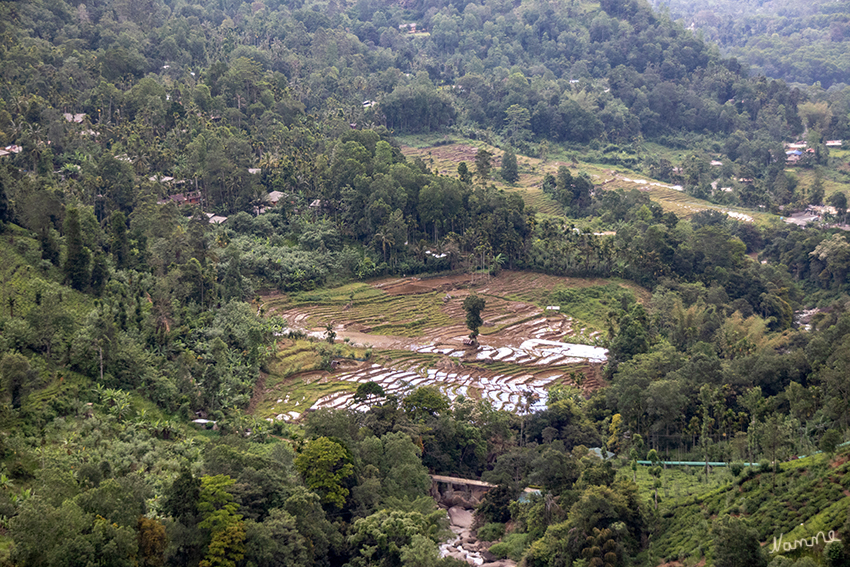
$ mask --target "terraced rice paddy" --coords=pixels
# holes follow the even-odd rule
[[[439,369],[423,365],[406,369],[378,364],[365,365],[357,370],[340,373],[335,376],[336,380],[352,382],[359,384],[371,382],[379,383],[387,394],[399,395],[421,386],[434,386],[453,401],[460,396],[487,399],[495,409],[514,411],[523,410],[523,400],[532,400],[527,409],[533,411],[545,408],[549,386],[565,382],[575,385],[566,375],[567,366],[580,364],[604,363],[608,350],[601,348],[531,339],[517,349],[484,347],[471,351],[467,349],[436,348],[430,346],[420,347],[416,352],[427,354],[439,354],[459,360],[469,358],[482,362],[502,362],[503,373],[483,367],[465,368],[461,363],[457,368]],[[313,407],[366,409],[368,405],[354,403],[354,392],[338,392],[320,398]],[[513,369],[506,364],[512,362]]]
[[[370,284],[354,284],[335,289],[265,298],[266,312],[282,314],[292,326],[319,340],[325,336],[328,323],[336,333],[337,340],[373,350],[369,361],[340,360],[342,364],[331,372],[316,371],[314,366],[285,381],[280,381],[265,394],[275,402],[262,404],[261,416],[287,421],[299,418],[307,409],[328,408],[366,409],[352,398],[358,386],[369,381],[380,384],[386,393],[400,397],[420,386],[434,386],[452,400],[462,397],[489,401],[496,410],[531,411],[545,407],[549,387],[558,384],[574,384],[589,392],[603,385],[601,371],[608,353],[601,345],[577,344],[579,337],[585,342],[604,342],[599,330],[572,318],[569,305],[558,306],[561,311],[545,309],[552,290],[568,288],[623,289],[644,301],[648,292],[633,285],[602,280],[569,279],[525,272],[504,272],[494,279],[477,276],[474,283],[469,275],[378,280]],[[468,333],[464,322],[463,299],[473,291],[486,299],[479,347],[464,346],[463,341]],[[277,367],[292,370],[292,366],[281,360]]]

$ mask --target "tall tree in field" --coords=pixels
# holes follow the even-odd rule
[[[473,179],[472,173],[469,169],[466,162],[460,162],[457,169],[458,174],[460,179],[462,183],[467,184],[471,184]]]
[[[711,443],[710,435],[712,427],[715,423],[715,419],[711,417],[711,408],[715,405],[717,393],[716,390],[706,383],[700,388],[699,396],[702,413],[702,422],[700,440],[701,447],[703,451],[705,462],[705,467],[704,469],[706,482],[708,482],[709,468],[709,447]]]
[[[141,516],[137,526],[140,563],[143,567],[162,567],[165,563],[165,554],[167,543],[165,526],[157,520]]]
[[[519,180],[518,165],[516,155],[513,150],[509,148],[509,149],[505,151],[502,157],[501,168],[501,174],[504,180],[510,183],[514,183]]]
[[[84,290],[89,284],[89,266],[91,259],[91,253],[83,244],[78,209],[72,207],[66,210],[66,215],[64,228],[66,241],[66,258],[64,266],[64,272],[66,280],[71,286],[78,290]]]
[[[491,167],[492,167],[491,163],[492,153],[482,148],[478,150],[475,160],[476,173],[482,183],[484,183],[490,179]]]
[[[527,138],[529,134],[529,128],[531,116],[529,110],[519,105],[515,104],[509,107],[505,112],[505,121],[510,137],[512,143],[516,143],[517,140],[523,140]]]
[[[812,205],[822,205],[823,203],[825,193],[824,188],[823,178],[820,170],[816,170],[815,178],[810,188],[809,195],[809,203]]]
[[[658,510],[658,490],[661,486],[661,482],[660,479],[662,471],[660,464],[660,459],[655,448],[649,451],[647,458],[651,463],[651,467],[649,471],[650,475],[655,478],[654,485],[654,499],[655,509]]]
[[[35,385],[38,375],[36,371],[32,369],[27,358],[18,353],[7,353],[0,361],[0,386],[2,390],[3,397],[10,402],[13,408],[17,408],[21,406],[22,401],[27,392],[31,390]]]
[[[237,514],[238,506],[229,490],[235,481],[227,475],[202,476],[198,509],[204,518],[197,526],[209,531],[210,538],[205,558],[200,562],[199,567],[235,567],[244,557],[246,535],[241,515]]]
[[[780,467],[779,462],[784,456],[784,451],[790,436],[790,432],[785,420],[784,416],[778,413],[774,413],[765,418],[764,427],[763,444],[766,451],[770,454],[772,466],[772,491],[776,489],[776,475]]]
[[[480,314],[485,307],[485,300],[473,293],[465,298],[462,305],[466,315],[466,322],[467,326],[471,332],[469,336],[475,342],[479,333],[479,329],[483,322]]]
[[[197,565],[203,557],[204,535],[198,527],[201,516],[199,508],[202,482],[200,478],[196,478],[188,468],[184,467],[172,484],[165,492],[162,502],[162,511],[167,515],[172,517],[174,522],[180,526],[179,535],[170,542],[175,549],[170,555],[170,560],[175,564],[187,564]]]

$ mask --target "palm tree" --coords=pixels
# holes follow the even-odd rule
[[[457,261],[461,256],[460,248],[458,244],[456,239],[452,238],[448,239],[442,247],[442,253],[445,253],[449,256],[450,266],[453,270],[455,268]]]
[[[37,171],[38,167],[38,163],[43,152],[44,144],[42,138],[42,129],[40,125],[28,124],[26,130],[24,133],[25,141],[26,139],[25,145],[31,145],[29,152],[32,160],[32,167],[33,171]]]
[[[491,272],[497,273],[506,262],[506,258],[503,253],[499,253],[493,257],[491,267]]]
[[[524,445],[525,422],[527,417],[531,412],[532,407],[538,402],[540,397],[534,390],[529,389],[522,392],[520,404],[518,404],[518,410],[521,410],[522,414],[520,440],[520,444]]]
[[[381,242],[382,247],[384,264],[387,260],[386,253],[386,248],[388,244],[392,246],[395,242],[392,232],[387,229],[383,227],[375,233],[375,240]]]
[[[421,239],[417,242],[414,242],[411,249],[415,257],[420,261],[424,261],[425,256],[425,252],[427,249],[427,242],[425,239]]]

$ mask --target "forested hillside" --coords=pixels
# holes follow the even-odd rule
[[[818,84],[825,89],[835,86],[840,90],[846,86],[849,61],[847,51],[850,26],[850,10],[846,3],[817,1],[804,3],[779,1],[761,2],[724,2],[694,3],[664,0],[652,3],[657,7],[666,6],[674,19],[681,19],[686,25],[703,33],[705,38],[718,43],[725,54],[746,62],[755,70],[768,76],[806,85]]]
[[[803,90],[758,75],[640,0],[483,2],[160,2],[0,1],[0,519],[0,560],[5,565],[351,566],[446,566],[466,564],[439,545],[452,538],[428,475],[452,475],[493,484],[482,499],[443,495],[440,506],[476,506],[474,529],[491,565],[568,566],[691,564],[767,565],[769,538],[834,530],[849,541],[847,459],[840,451],[850,425],[850,243],[840,227],[787,225],[774,217],[819,206],[828,223],[846,222],[847,153],[826,141],[850,135],[846,92]],[[847,565],[850,549],[822,544],[772,560],[777,565]],[[543,335],[604,349],[604,363],[541,352],[526,356]],[[466,372],[492,384],[510,375],[498,407],[470,382],[452,391],[427,381]],[[347,368],[415,379],[385,389],[378,381],[341,383]],[[426,151],[463,143],[470,158],[438,164]],[[453,328],[449,349],[415,343],[436,327]],[[700,206],[674,209],[651,191],[661,185]],[[497,279],[506,271],[542,275],[525,286]],[[517,381],[545,371],[545,397]],[[783,144],[801,138],[808,144],[792,164]],[[446,289],[415,283],[438,273],[453,279]],[[341,391],[352,401],[316,410]],[[699,468],[675,469],[664,461],[699,461]],[[512,319],[496,311],[516,305],[523,315]],[[506,328],[520,344],[497,344]],[[745,207],[733,219],[718,207]],[[412,158],[409,143],[428,146]]]

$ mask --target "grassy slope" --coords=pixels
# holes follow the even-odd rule
[[[316,350],[316,343],[308,340],[284,341],[282,347],[276,356],[266,364],[267,373],[260,399],[253,411],[254,415],[265,418],[287,413],[291,411],[302,413],[320,398],[331,393],[353,390],[358,385],[353,383],[333,380],[328,374],[322,371],[322,357]],[[351,349],[340,344],[337,349],[342,356],[363,357],[364,349]]]
[[[58,284],[62,279],[62,272],[59,268],[41,260],[40,244],[30,232],[15,225],[8,225],[0,236],[0,296],[2,317],[9,317],[9,297],[14,298],[14,316],[24,315],[35,306],[36,292],[52,284]],[[69,288],[64,288],[62,301],[66,309],[74,313],[88,310],[94,305],[90,298]]]
[[[823,171],[823,183],[826,200],[832,194],[841,190],[850,197],[850,179],[846,174],[850,173],[850,149],[830,149],[830,156],[839,162],[837,167],[837,171],[829,170]],[[799,181],[799,187],[806,191],[811,187],[814,182],[816,174],[814,169],[796,167],[791,168],[787,168],[786,172],[793,174]]]
[[[92,298],[67,287],[61,286],[62,274],[59,268],[41,260],[40,245],[31,233],[15,225],[8,225],[0,237],[0,325],[5,328],[11,321],[27,317],[32,310],[38,309],[37,294],[45,295],[48,290],[59,291],[61,308],[76,321],[81,321],[93,307]],[[90,380],[78,374],[57,367],[41,356],[26,353],[32,366],[39,371],[41,383],[40,388],[30,394],[24,403],[24,409],[28,412],[38,411],[56,401],[61,404],[72,392],[93,386]],[[4,428],[15,427],[9,417],[5,417],[0,423]],[[15,348],[13,343],[7,348]],[[10,308],[10,299],[13,304]]]
[[[342,320],[361,325],[373,334],[413,337],[421,335],[427,330],[458,322],[450,320],[440,309],[442,294],[438,291],[412,295],[390,295],[365,283],[354,283],[335,288],[294,293],[277,299],[267,301],[267,305],[280,311],[298,307],[314,306],[310,311],[309,326],[316,327]]]
[[[78,323],[94,306],[93,298],[61,285],[63,275],[61,269],[41,260],[40,245],[31,233],[15,225],[7,225],[0,236],[0,324],[4,328],[12,321],[27,317],[31,310],[39,309],[35,296],[39,291],[44,295],[51,289],[61,292],[61,307]],[[56,405],[64,406],[69,400],[77,398],[79,392],[93,388],[93,381],[87,377],[57,366],[38,354],[24,352],[31,364],[39,373],[40,385],[24,399],[23,414],[38,415],[46,409]],[[151,402],[134,393],[130,393],[131,415],[135,417],[143,416],[150,423],[169,417]],[[27,431],[21,429],[23,422],[6,411],[0,411],[0,429],[26,435]],[[7,535],[0,535],[0,562],[7,560],[11,551],[12,541]],[[32,480],[22,481],[16,479],[11,489],[15,494],[34,486]],[[6,470],[14,461],[19,460],[17,453],[11,451],[0,465]],[[65,445],[58,449],[48,442],[46,453],[50,454],[54,451],[66,453]],[[197,435],[192,427],[181,427],[182,434]],[[9,340],[9,333],[0,334],[0,340]],[[9,299],[14,299],[14,304],[10,310]],[[16,345],[6,345],[11,349]]]
[[[653,536],[652,554],[660,561],[685,560],[685,564],[694,564],[707,555],[710,563],[712,521],[723,513],[746,518],[757,531],[759,539],[765,546],[784,533],[784,541],[813,536],[820,531],[839,530],[845,522],[850,504],[850,466],[846,454],[828,463],[826,455],[821,455],[782,464],[782,471],[776,475],[775,489],[772,473],[749,470],[736,479],[727,469],[718,468],[711,471],[708,483],[704,481],[702,468],[695,467],[666,469],[661,476],[663,486],[659,491],[659,521],[657,534]],[[637,478],[641,493],[648,503],[653,499],[653,480],[646,467],[638,467]],[[624,468],[618,474],[632,478],[632,470]],[[792,558],[801,555],[799,551],[788,554]]]
[[[561,313],[572,318],[577,335],[571,342],[594,344],[586,336],[593,332],[604,333],[608,327],[607,315],[612,309],[620,307],[620,296],[626,297],[631,301],[647,302],[651,296],[647,290],[627,281],[599,279],[571,279],[569,283],[552,289],[547,289],[531,286],[522,291],[507,295],[504,299],[530,302],[543,309],[550,305],[560,305]],[[484,327],[481,334],[495,331]]]

